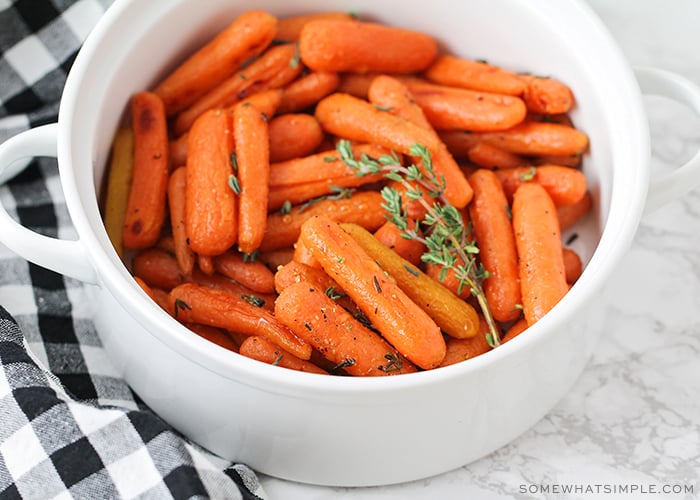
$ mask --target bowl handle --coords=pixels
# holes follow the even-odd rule
[[[0,241],[12,251],[29,261],[48,269],[92,284],[97,282],[96,274],[83,244],[80,240],[64,240],[39,234],[19,224],[0,203]],[[5,181],[17,174],[27,163],[22,161],[28,158],[40,156],[57,157],[57,124],[55,123],[27,130],[9,139],[0,145],[0,181]]]
[[[656,68],[644,67],[635,67],[635,75],[644,95],[656,95],[669,98],[687,106],[700,116],[700,87],[689,80],[675,73]],[[644,210],[644,214],[649,214],[673,200],[682,196],[700,184],[700,150],[692,158],[671,173],[651,180]]]

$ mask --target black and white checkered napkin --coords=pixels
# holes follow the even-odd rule
[[[141,403],[112,367],[93,327],[81,283],[26,262],[0,244],[0,499],[30,499],[67,498],[103,499],[118,498],[266,498],[254,472],[245,465],[228,463],[187,441]],[[58,104],[67,73],[80,45],[110,0],[0,0],[0,142],[19,132],[38,125],[56,121]],[[29,229],[51,236],[70,239],[74,234],[62,195],[55,159],[42,158],[32,161],[22,173],[0,188],[0,200],[9,213]]]

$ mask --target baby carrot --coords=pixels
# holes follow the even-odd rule
[[[163,250],[156,247],[152,247],[140,251],[133,257],[132,264],[132,271],[133,275],[141,279],[149,286],[162,289],[167,291],[184,282],[185,278],[176,260],[173,255]]]
[[[161,99],[153,93],[143,91],[135,94],[131,101],[131,112],[134,137],[134,153],[131,185],[127,207],[124,217],[123,242],[124,248],[135,249],[149,247],[155,243],[159,236],[166,216],[166,196],[169,164],[167,127],[165,113]]]
[[[304,26],[310,21],[320,19],[329,19],[351,21],[353,17],[350,13],[341,11],[324,12],[308,14],[304,14],[286,17],[279,19],[275,39],[279,41],[296,42]]]
[[[154,91],[164,101],[168,116],[172,115],[186,107],[233,72],[247,60],[263,51],[272,41],[276,31],[277,21],[271,14],[257,10],[252,10],[240,16],[208,43],[202,47],[179,66],[156,87]]]
[[[415,266],[421,265],[421,256],[426,250],[425,244],[417,239],[408,239],[403,236],[403,232],[392,221],[388,221],[374,232],[374,237],[386,246],[395,252],[404,259]],[[407,219],[409,229],[420,231],[414,219]]]
[[[278,110],[281,103],[283,92],[281,88],[270,88],[272,89],[263,90],[251,94],[228,108],[229,111],[234,112],[237,106],[247,106],[252,105],[262,114],[270,120]]]
[[[241,252],[250,254],[258,248],[264,236],[267,216],[270,167],[269,162],[269,137],[267,121],[263,115],[254,106],[241,106],[236,108],[233,114],[233,128],[237,166],[237,173],[240,189],[238,193],[238,212],[239,216],[238,247]]]
[[[212,258],[215,271],[237,282],[255,292],[266,293],[274,293],[274,275],[272,271],[265,266],[262,262],[248,260],[241,254],[235,251],[230,250]]]
[[[483,168],[498,169],[505,169],[524,166],[528,164],[525,158],[487,143],[481,142],[476,144],[468,150],[467,157],[471,162]]]
[[[446,366],[461,362],[475,357],[485,353],[492,349],[486,339],[488,328],[484,319],[480,317],[479,324],[479,328],[476,334],[472,337],[463,339],[451,337],[446,340],[446,355],[440,366]]]
[[[519,75],[521,81],[525,83],[525,88],[522,97],[529,111],[548,115],[557,114],[563,114],[568,112],[572,106],[574,101],[573,94],[568,86],[558,80],[548,77],[540,77],[528,74]]]
[[[583,197],[578,202],[571,204],[557,206],[557,214],[561,230],[563,231],[571,227],[591,211],[592,205],[592,197],[590,191],[586,191]]]
[[[460,338],[470,337],[476,334],[478,323],[478,315],[472,306],[459,298],[449,290],[414,266],[377,240],[374,236],[363,228],[353,224],[341,224],[342,229],[352,236],[356,243],[393,279],[409,298],[429,316],[433,319],[438,326],[448,335]]]
[[[448,150],[455,158],[462,159],[468,159],[471,149],[482,142],[480,138],[481,133],[474,133],[469,131],[443,130],[437,132],[441,140],[446,146]]]
[[[469,210],[475,238],[479,248],[479,259],[490,275],[483,282],[484,292],[493,316],[497,321],[505,322],[514,320],[521,313],[517,307],[521,298],[517,252],[509,212],[509,205],[498,177],[491,170],[479,169],[470,176],[470,183],[474,190],[474,198]]]
[[[574,284],[582,274],[583,266],[580,256],[573,250],[569,248],[563,248],[563,255],[566,279],[567,283],[570,285]]]
[[[517,96],[521,95],[526,87],[525,83],[519,79],[519,75],[482,61],[477,61],[446,54],[437,57],[433,64],[423,73],[426,78],[438,84],[475,90]]]
[[[340,81],[336,92],[341,93],[345,93],[361,99],[367,99],[369,88],[374,78],[381,73],[356,73],[346,72],[344,73],[340,73]]]
[[[386,221],[382,207],[383,200],[381,195],[373,190],[365,192],[358,192],[347,198],[334,200],[330,199],[322,200],[307,206],[302,205],[293,207],[290,212],[285,214],[273,213],[268,216],[266,234],[259,250],[263,251],[292,246],[299,236],[302,224],[307,220],[316,216],[322,215],[333,220],[343,222],[354,222],[372,231],[376,230]]]
[[[368,255],[356,240],[335,222],[327,217],[315,217],[306,221],[302,227],[300,237],[311,250],[315,259],[319,262],[325,271],[339,283],[383,337],[407,358],[421,368],[428,369],[436,367],[445,356],[445,343],[440,329],[433,319],[410,298],[373,258]]]
[[[519,319],[508,328],[502,337],[502,344],[512,339],[527,330],[528,326],[527,320],[523,317]]]
[[[176,319],[184,323],[198,323],[225,329],[249,335],[260,335],[302,359],[308,359],[311,355],[311,346],[278,321],[273,314],[262,308],[256,307],[245,300],[225,291],[189,283],[184,283],[170,291],[169,309]]]
[[[186,164],[187,154],[187,146],[188,134],[184,133],[178,137],[170,140],[169,145],[169,153],[170,169],[172,170]]]
[[[292,247],[270,250],[270,251],[259,253],[257,258],[267,266],[270,270],[276,270],[280,267],[285,265],[293,260],[294,248]]]
[[[312,154],[320,145],[324,138],[324,134],[318,122],[313,115],[298,113],[281,114],[269,121],[269,146],[270,162],[280,162]]]
[[[208,255],[197,254],[197,260],[198,268],[205,274],[210,276],[214,274],[213,257]]]
[[[171,174],[168,187],[168,200],[170,212],[171,229],[173,237],[174,247],[174,252],[179,266],[183,274],[187,275],[191,274],[196,259],[195,254],[192,250],[189,245],[187,232],[185,224],[186,210],[186,167],[179,167]]]
[[[486,142],[516,154],[531,156],[548,155],[580,155],[588,148],[588,137],[576,129],[569,126],[555,123],[541,122],[527,120],[507,130],[492,132],[481,132],[472,134],[473,140]]]
[[[327,359],[340,366],[349,374],[355,376],[379,376],[415,372],[416,368],[380,336],[366,327],[321,290],[306,282],[291,284],[281,292],[275,304],[275,316],[299,336],[308,342]]]
[[[318,71],[314,71],[293,81],[284,87],[282,99],[280,106],[279,113],[293,113],[301,111],[308,108],[327,95],[335,91],[339,84],[340,79],[338,74],[334,72]]]
[[[512,220],[519,260],[523,312],[527,321],[530,326],[543,317],[568,291],[565,273],[560,232],[555,206],[547,192],[541,185],[534,183],[525,183],[518,188],[513,196]]]
[[[505,193],[508,199],[512,199],[513,194],[520,185],[529,182],[535,182],[543,186],[557,206],[576,203],[583,197],[587,189],[587,181],[585,176],[580,170],[562,166],[552,165],[543,165],[535,167],[518,167],[494,171],[496,175],[501,182]]]
[[[112,147],[106,193],[104,221],[106,230],[111,242],[119,256],[123,258],[124,251],[123,244],[123,229],[133,171],[133,130],[129,127],[123,127],[116,132]]]
[[[235,243],[237,236],[237,210],[235,194],[229,183],[233,172],[231,164],[231,155],[233,148],[231,115],[214,109],[203,114],[194,124],[188,138],[188,149],[186,189],[186,227],[191,249],[202,256],[221,254]]]
[[[244,356],[273,365],[304,372],[314,373],[328,376],[328,372],[320,368],[313,363],[309,361],[301,359],[288,352],[261,336],[254,335],[246,338],[240,346],[239,353]]]
[[[421,71],[430,65],[437,55],[437,44],[434,38],[426,34],[411,30],[371,22],[322,19],[308,22],[301,31],[299,38],[299,50],[302,61],[310,68],[316,70],[336,71],[402,73],[411,73]]]
[[[239,352],[239,346],[234,340],[226,331],[219,328],[209,326],[195,323],[190,323],[186,325],[189,330],[201,337],[217,345],[233,352]]]
[[[271,310],[273,309],[276,296],[274,293],[265,293],[257,292],[221,274],[214,272],[207,274],[199,269],[195,268],[191,276],[186,277],[185,281],[196,284],[222,290],[235,295],[255,306]]]

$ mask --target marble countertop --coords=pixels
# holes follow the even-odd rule
[[[630,252],[607,286],[605,313],[607,328],[589,364],[569,394],[541,421],[507,446],[475,462],[443,475],[405,484],[367,488],[331,488],[297,484],[263,476],[261,480],[270,499],[341,500],[439,499],[610,498],[666,498],[679,499],[700,497],[700,188],[643,219]],[[589,0],[633,65],[648,65],[674,71],[700,84],[700,3],[696,0],[616,0]],[[690,158],[700,147],[700,119],[678,104],[658,98],[645,98],[652,136],[652,172],[662,172]],[[569,485],[579,488],[568,495],[555,489]]]

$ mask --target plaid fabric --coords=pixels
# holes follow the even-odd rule
[[[195,498],[250,499],[266,498],[254,472],[245,465],[228,463],[187,441],[141,403],[111,365],[92,324],[81,283],[26,262],[0,245],[0,499],[25,498]],[[0,141],[31,127],[56,121],[58,104],[67,72],[89,30],[107,7],[109,0],[0,0]],[[32,230],[55,237],[70,238],[75,234],[62,196],[55,159],[38,158],[0,190],[0,201],[12,216]]]

